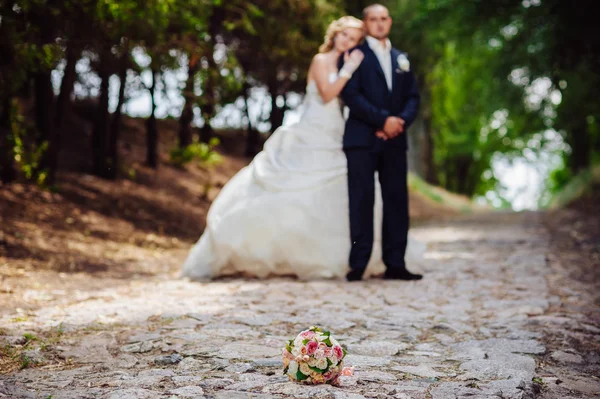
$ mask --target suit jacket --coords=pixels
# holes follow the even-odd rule
[[[408,146],[406,134],[408,128],[416,118],[420,100],[416,82],[412,70],[407,72],[400,70],[397,58],[403,53],[393,47],[391,51],[392,75],[392,92],[389,91],[383,70],[375,54],[366,42],[358,47],[364,54],[364,59],[341,93],[343,101],[350,111],[345,130],[343,142],[344,149],[353,148],[382,148],[382,146],[392,146],[406,150]],[[382,129],[388,116],[398,116],[405,120],[404,132],[395,138],[385,141],[376,137],[376,131]],[[343,66],[343,57],[341,57],[339,66]]]

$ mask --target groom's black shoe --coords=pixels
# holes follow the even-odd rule
[[[383,278],[386,280],[406,280],[410,281],[417,280],[421,280],[424,276],[420,274],[414,274],[405,269],[387,269],[385,273]]]
[[[361,270],[354,270],[354,269],[347,273],[346,277],[347,281],[351,282],[354,281],[358,281],[362,280],[363,271]]]

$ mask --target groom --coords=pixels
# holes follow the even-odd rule
[[[347,159],[350,214],[350,227],[352,244],[349,263],[351,271],[347,274],[347,281],[361,280],[371,255],[374,237],[374,208],[375,190],[374,173],[378,171],[383,203],[382,250],[386,270],[384,279],[419,280],[423,276],[408,272],[404,261],[409,227],[407,178],[407,143],[406,130],[416,117],[420,100],[415,79],[405,54],[392,47],[388,37],[393,22],[387,8],[377,3],[364,9],[363,16],[367,34],[366,42],[358,47],[364,54],[363,62],[350,78],[342,93],[342,97],[350,112],[345,129],[343,144]]]

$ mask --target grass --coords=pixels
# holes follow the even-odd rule
[[[26,345],[28,344],[32,341],[37,341],[38,339],[39,338],[35,335],[31,333],[26,333],[22,336],[25,338],[26,342],[25,346]]]
[[[408,173],[408,186],[410,191],[419,195],[419,196],[432,203],[446,207],[462,213],[470,213],[481,207],[474,204],[468,197],[454,193],[452,193],[440,187],[435,186],[428,183],[420,177],[413,173]]]
[[[534,384],[545,385],[545,383],[542,378],[538,377],[534,377],[533,376],[532,381]]]
[[[31,365],[31,361],[28,356],[23,355],[21,356],[20,357],[20,364],[19,369],[22,370],[27,368]]]
[[[38,364],[29,357],[24,355],[25,351],[38,349],[43,352],[50,352],[53,345],[59,343],[64,334],[64,327],[62,323],[46,332],[36,334],[29,332],[22,335],[25,341],[22,345],[12,345],[7,342],[0,343],[0,374],[6,374],[15,371],[37,366]],[[7,335],[3,329],[3,335]]]
[[[575,200],[583,196],[587,192],[591,190],[593,186],[600,185],[600,165],[596,165],[587,170],[583,171],[576,176],[557,193],[552,198],[547,208],[554,209],[565,207]]]

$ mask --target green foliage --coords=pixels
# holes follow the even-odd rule
[[[521,157],[528,152],[538,152],[544,148],[543,132],[549,128],[560,132],[567,146],[562,149],[566,171],[555,173],[552,178],[554,190],[558,189],[579,170],[584,169],[594,162],[600,151],[600,137],[598,133],[600,106],[595,88],[600,83],[597,71],[600,66],[600,37],[593,32],[594,18],[588,11],[595,4],[590,0],[584,0],[575,7],[561,0],[549,0],[536,3],[517,0],[495,0],[472,2],[457,0],[423,0],[415,21],[421,21],[430,57],[426,67],[433,66],[434,75],[428,72],[426,77],[432,90],[432,120],[438,177],[443,186],[456,190],[458,182],[451,183],[457,173],[462,181],[470,182],[457,190],[469,194],[480,194],[499,187],[489,169],[494,154],[503,154],[507,157]],[[495,130],[490,128],[490,122],[497,111],[503,111],[505,123]],[[469,173],[458,173],[451,164],[469,164]],[[551,82],[547,93],[539,92],[539,82]],[[456,55],[438,51],[441,46],[453,46]],[[389,3],[399,7],[412,1],[397,0]],[[466,132],[471,139],[453,140]],[[473,125],[470,133],[465,124]],[[466,107],[470,101],[475,107]],[[486,136],[481,141],[479,133]]]
[[[532,382],[535,384],[541,385],[545,385],[545,384],[542,378],[536,376],[532,378]]]
[[[220,155],[214,148],[220,144],[219,138],[212,138],[209,143],[197,142],[193,143],[182,149],[178,148],[171,150],[170,155],[170,159],[172,164],[178,167],[182,167],[194,160],[200,168],[209,168],[218,164],[222,161],[222,157]]]
[[[270,90],[275,91],[274,95],[283,94],[292,90],[300,91],[304,89],[306,74],[313,56],[322,42],[326,28],[332,20],[343,15],[341,1],[307,0],[296,1],[280,0],[253,0],[253,4],[264,12],[249,16],[254,30],[242,32],[237,30],[233,32],[241,43],[236,48],[235,53],[247,79],[268,86]]]
[[[548,190],[551,194],[555,194],[564,188],[573,178],[573,174],[571,170],[562,166],[560,168],[556,169],[550,173],[549,179],[549,183],[547,185]]]
[[[559,168],[551,173],[553,179],[543,194],[540,200],[540,207],[553,209],[567,206],[573,201],[581,197],[596,187],[600,185],[600,165],[595,165],[573,176],[568,168]]]
[[[429,184],[416,174],[409,172],[408,177],[408,186],[410,191],[418,195],[428,199],[436,203],[442,204],[446,207],[454,209],[458,211],[467,213],[472,212],[477,208],[467,197],[454,194],[440,187]]]
[[[11,108],[10,121],[11,133],[8,138],[9,142],[12,147],[12,155],[20,170],[28,181],[32,181],[42,187],[46,187],[46,179],[48,175],[48,170],[39,168],[41,160],[48,147],[48,142],[44,141],[40,143],[35,139],[36,135],[34,130],[26,124],[23,117],[17,113],[17,108],[14,101]]]
[[[299,370],[298,370],[296,374],[296,377],[298,381],[303,381],[309,378],[309,376],[305,375]]]
[[[35,335],[30,333],[26,333],[22,336],[27,340],[27,344],[28,343],[32,341],[37,341],[38,339],[39,338]]]
[[[24,355],[21,356],[20,369],[22,370],[27,368],[30,367],[31,363],[31,359],[28,357]]]
[[[592,0],[582,0],[577,8],[561,0],[545,0],[538,3],[515,0],[464,1],[460,0],[385,0],[395,23],[390,37],[395,46],[408,53],[422,94],[421,118],[431,150],[426,154],[433,173],[426,178],[450,190],[470,196],[502,191],[491,165],[496,158],[510,159],[545,150],[545,130],[556,129],[566,144],[562,150],[564,169],[555,171],[550,178],[550,194],[560,192],[581,171],[600,160],[600,103],[597,99],[600,38],[595,32]],[[368,0],[197,0],[68,0],[57,2],[32,0],[0,3],[0,54],[0,101],[4,104],[26,92],[33,76],[50,73],[75,46],[77,55],[84,51],[92,62],[92,68],[108,77],[118,73],[121,59],[127,61],[128,69],[138,74],[149,68],[158,76],[177,68],[182,57],[196,61],[185,96],[207,123],[226,105],[234,102],[252,87],[265,87],[275,99],[273,115],[286,108],[276,104],[290,92],[303,92],[308,67],[330,21],[348,12],[358,16]],[[55,154],[51,135],[44,137],[23,122],[15,110],[11,116],[10,147],[6,150],[16,161],[23,176],[43,186],[52,172],[44,169],[44,155]],[[205,168],[220,162],[212,144],[194,143],[188,147],[171,151],[171,162],[180,167],[193,161]],[[540,81],[549,81],[549,91],[532,103],[531,92]],[[150,65],[136,65],[129,51],[142,49],[150,58]],[[421,187],[433,201],[444,201],[439,193]],[[135,178],[133,170],[125,171],[121,165],[110,165],[119,168]]]

